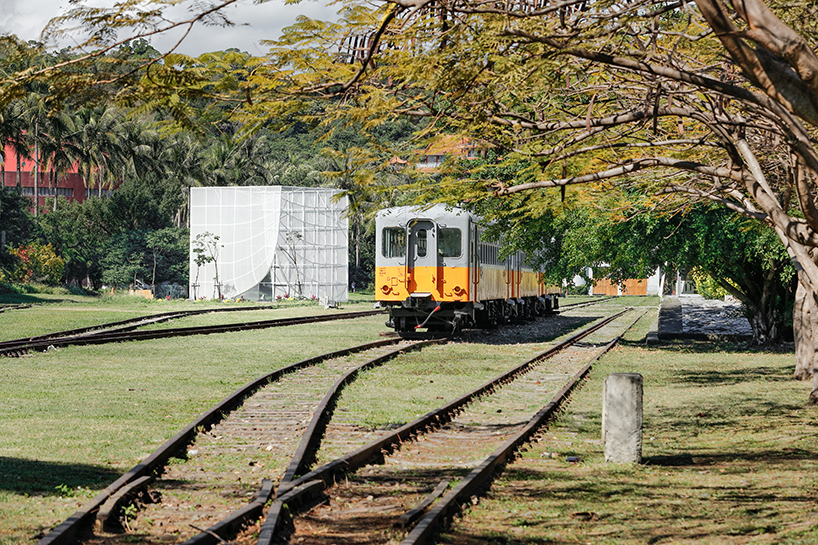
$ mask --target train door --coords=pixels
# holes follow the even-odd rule
[[[470,264],[469,262],[471,286],[470,295],[470,300],[475,302],[480,300],[478,292],[478,286],[480,282],[481,270],[480,272],[481,262],[479,232],[478,227],[476,223],[470,223],[470,233],[469,237],[470,243],[469,247],[470,257]]]
[[[514,296],[519,299],[521,299],[523,293],[522,288],[523,270],[522,272],[523,264],[523,255],[519,250],[516,254],[515,265],[516,265],[515,272],[515,291]]]
[[[436,281],[437,255],[437,246],[435,224],[427,219],[410,223],[408,231],[409,236],[408,245],[407,265],[410,279],[410,292],[432,293]]]
[[[516,298],[515,291],[515,286],[516,284],[515,279],[516,275],[515,272],[517,268],[516,260],[516,254],[511,254],[506,259],[505,284],[506,282],[506,300]]]

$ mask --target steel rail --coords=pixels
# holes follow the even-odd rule
[[[56,338],[61,338],[84,334],[104,329],[139,323],[152,318],[164,318],[168,320],[178,317],[182,317],[187,315],[180,312],[171,312],[154,315],[132,318],[120,321],[107,323],[64,331],[50,333],[4,341],[0,341],[0,350],[8,348],[17,348],[34,342]],[[138,325],[133,326],[138,328]]]
[[[622,335],[621,333],[596,353],[592,359],[575,374],[551,400],[531,418],[524,428],[506,441],[438,502],[418,523],[402,542],[401,545],[420,545],[428,542],[453,515],[460,510],[461,506],[470,501],[471,497],[486,489],[500,468],[508,462],[522,445],[530,441],[537,431],[554,416],[571,393],[589,373],[593,364],[618,343]],[[624,331],[630,330],[645,314],[647,310],[636,318]]]
[[[290,493],[312,481],[320,481],[322,489],[328,488],[343,474],[354,471],[398,447],[405,442],[427,430],[439,428],[448,422],[471,401],[492,391],[527,371],[541,360],[548,358],[608,324],[628,311],[624,310],[605,319],[577,333],[510,370],[501,374],[468,393],[404,425],[390,433],[360,448],[346,454],[289,482],[280,485],[259,535],[258,545],[271,545],[286,523],[288,519],[306,501],[298,494]],[[309,489],[309,494],[314,494],[314,489]]]
[[[367,361],[349,371],[339,378],[327,392],[315,411],[298,447],[279,485],[278,497],[291,491],[293,487],[287,485],[312,462],[312,458],[319,447],[329,421],[334,411],[334,405],[344,387],[354,381],[361,372],[382,364],[408,351],[418,349],[431,344],[446,342],[440,338],[413,342]],[[262,513],[249,505],[233,512],[216,524],[185,541],[182,545],[216,545],[220,540],[226,540],[234,536],[236,531],[245,525],[261,517]],[[273,495],[271,490],[261,489],[252,503],[262,502],[262,506]],[[305,494],[312,496],[316,491],[316,484],[311,484],[296,495]],[[267,500],[260,501],[266,495]]]
[[[63,347],[73,345],[85,345],[147,340],[163,338],[250,330],[356,318],[382,314],[382,310],[367,311],[289,318],[283,318],[267,320],[210,326],[196,326],[145,331],[101,332],[93,335],[64,337],[25,343],[13,348],[0,348],[0,354],[7,354],[35,350],[45,350],[51,347]]]
[[[28,303],[21,304],[0,304],[0,314],[8,310],[18,310],[22,309],[29,308],[34,305]]]
[[[559,310],[563,310],[580,308],[597,304],[613,299],[613,296],[604,296],[599,299],[581,302],[565,304],[560,306]]]
[[[247,311],[254,310],[267,310],[277,308],[271,305],[256,307],[237,307],[201,309],[182,311],[172,311],[131,318],[124,320],[99,324],[90,326],[35,336],[4,341],[0,341],[0,350],[7,348],[14,348],[20,345],[25,345],[33,342],[57,338],[69,337],[115,328],[119,331],[126,331],[142,326],[144,322],[153,323],[159,323],[173,319],[210,313]]]
[[[200,431],[207,431],[243,402],[249,396],[262,387],[279,379],[287,374],[316,364],[329,359],[341,357],[358,352],[401,342],[397,337],[368,343],[316,356],[281,368],[249,382],[225,398],[185,427],[137,465],[99,493],[70,517],[40,540],[37,545],[64,545],[78,542],[80,534],[93,526],[95,515],[106,501],[119,490],[136,480],[162,468],[169,459],[186,447]]]

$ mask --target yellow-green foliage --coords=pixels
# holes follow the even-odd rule
[[[697,293],[707,299],[722,299],[729,293],[724,289],[707,273],[697,267],[690,272],[690,276],[693,280],[695,282]]]
[[[56,254],[51,244],[43,245],[35,243],[18,247],[10,250],[10,254],[18,259],[17,267],[7,276],[0,270],[0,281],[7,281],[27,283],[32,282],[40,282],[52,285],[57,284],[61,281],[65,266],[65,261]]]

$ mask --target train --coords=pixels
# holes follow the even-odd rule
[[[381,210],[376,214],[376,245],[375,290],[376,304],[389,310],[387,325],[403,336],[421,332],[451,334],[470,327],[490,327],[519,318],[543,315],[558,310],[560,289],[546,285],[542,274],[526,264],[524,253],[515,252],[501,260],[501,244],[484,239],[484,228],[479,217],[463,209],[442,204],[420,207],[394,207]]]

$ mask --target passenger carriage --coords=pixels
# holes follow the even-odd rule
[[[388,325],[403,335],[421,329],[435,332],[453,332],[465,327],[494,325],[514,318],[545,314],[557,308],[557,289],[549,290],[542,280],[542,275],[524,263],[524,255],[520,252],[500,260],[500,245],[482,239],[479,218],[465,210],[439,204],[429,207],[396,207],[380,211],[376,218],[376,253],[375,290],[377,302],[391,310]]]

